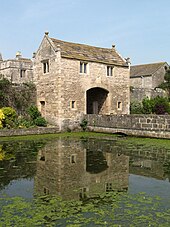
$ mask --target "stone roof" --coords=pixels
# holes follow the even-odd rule
[[[130,77],[135,77],[146,76],[150,76],[155,73],[158,69],[168,63],[164,62],[158,62],[160,63],[155,63],[147,64],[137,65],[131,66],[130,71]]]
[[[74,43],[63,41],[57,39],[51,38],[51,40],[56,48],[56,49],[59,48],[61,49],[61,56],[65,58],[78,59],[76,60],[89,61],[103,63],[112,65],[116,65],[127,66],[127,64],[125,60],[118,54],[114,47],[110,49],[108,48],[103,48],[81,44]]]

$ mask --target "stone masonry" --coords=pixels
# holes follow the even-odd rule
[[[20,52],[17,52],[16,54],[16,58],[13,59],[3,60],[1,54],[0,61],[0,79],[5,78],[7,79],[14,84],[20,84],[33,81],[33,63],[31,59],[25,58],[22,57]]]
[[[40,46],[35,55],[34,62],[34,79],[37,89],[37,105],[42,114],[47,120],[50,123],[57,125],[61,129],[72,122],[79,121],[84,114],[129,114],[129,68],[127,63],[117,52],[113,44],[112,49],[95,47],[82,44],[77,44],[50,38],[46,32]]]

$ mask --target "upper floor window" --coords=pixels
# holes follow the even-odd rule
[[[48,73],[49,71],[49,60],[45,60],[47,61],[43,61],[43,73]]]
[[[107,66],[107,76],[113,76],[113,68],[115,67],[109,66]]]
[[[87,71],[87,63],[81,62],[80,63],[80,73],[85,73],[86,75]]]
[[[21,69],[20,72],[20,78],[21,78],[25,77],[26,71],[25,69]]]

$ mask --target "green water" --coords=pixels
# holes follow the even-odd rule
[[[122,137],[111,137],[107,138],[91,135],[94,138],[89,138],[89,135],[76,137],[74,133],[74,137],[66,136],[53,138],[41,137],[36,139],[24,140],[24,136],[21,140],[0,141],[0,202],[1,206],[0,215],[0,226],[150,226],[169,226],[170,220],[169,214],[170,204],[170,140],[145,139]]]

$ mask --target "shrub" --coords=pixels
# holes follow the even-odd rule
[[[85,119],[83,119],[80,124],[80,125],[84,132],[87,128],[88,121]]]
[[[34,120],[39,117],[41,117],[41,114],[36,106],[32,105],[27,109],[27,112],[31,119]]]
[[[1,109],[4,115],[4,118],[2,122],[4,127],[10,128],[14,126],[14,122],[17,116],[16,112],[13,108],[9,107],[5,107],[1,108]]]
[[[47,124],[46,120],[42,117],[37,117],[34,121],[35,125],[37,126],[41,126],[46,127],[47,125]]]
[[[0,128],[3,128],[3,123],[2,123],[5,117],[3,112],[0,108]]]
[[[131,101],[130,108],[130,113],[133,114],[142,114],[143,113],[142,104],[141,103],[137,101],[133,101],[132,103]]]
[[[168,98],[161,97],[157,96],[158,97],[154,98],[154,105],[153,109],[154,113],[159,114],[163,114],[170,113],[170,106]]]
[[[154,99],[144,98],[142,102],[143,110],[142,109],[143,113],[144,114],[152,114],[153,112],[154,103]]]
[[[17,120],[16,118],[15,125],[15,127],[20,128],[29,128],[35,126],[35,125],[33,121],[22,116],[19,116]]]

